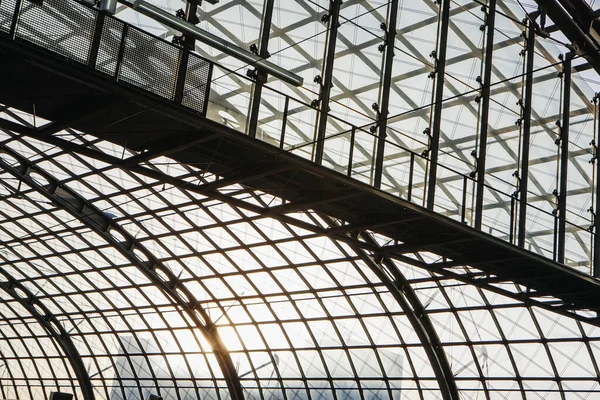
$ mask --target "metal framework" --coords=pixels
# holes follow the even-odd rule
[[[78,399],[144,399],[153,394],[172,399],[532,398],[594,397],[600,390],[597,350],[600,346],[600,270],[598,130],[598,36],[594,12],[584,0],[529,2],[306,0],[223,1],[217,4],[189,3],[185,8],[159,1],[152,6],[194,23],[226,45],[227,41],[305,80],[302,87],[291,86],[266,72],[121,7],[113,17],[77,0],[1,0],[0,9],[0,287],[7,296],[0,298],[0,390],[3,398],[48,398],[51,391],[73,392]]]

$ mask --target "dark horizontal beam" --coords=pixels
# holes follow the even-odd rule
[[[27,111],[30,104],[14,96],[14,90],[34,90],[40,96],[37,104],[40,117],[52,121],[61,120],[67,110],[59,104],[63,98],[53,85],[57,85],[81,96],[81,101],[101,93],[110,93],[119,99],[108,109],[91,115],[72,128],[137,152],[143,151],[154,143],[168,143],[169,137],[177,138],[178,132],[197,131],[199,136],[217,135],[211,140],[198,142],[171,155],[174,160],[201,168],[206,173],[237,183],[240,171],[248,170],[264,162],[282,166],[282,170],[266,171],[266,175],[246,181],[245,186],[250,190],[269,194],[290,203],[292,207],[311,204],[310,209],[337,218],[344,227],[339,230],[321,228],[286,213],[287,209],[280,209],[272,216],[280,221],[343,242],[356,244],[374,254],[381,250],[356,239],[356,231],[369,230],[399,243],[416,244],[431,241],[434,234],[444,241],[465,240],[465,246],[448,245],[431,248],[441,259],[452,260],[537,291],[559,291],[559,287],[579,287],[582,292],[594,292],[597,296],[579,296],[569,289],[561,301],[574,304],[580,310],[600,308],[600,285],[597,280],[566,266],[560,265],[489,235],[341,174],[261,141],[255,140],[234,130],[175,104],[99,76],[82,67],[46,54],[35,48],[0,39],[0,44],[8,51],[20,55],[28,70],[18,65],[0,71],[13,74],[4,87],[0,86],[0,102]],[[124,160],[83,144],[54,135],[42,135],[38,130],[4,120],[4,127],[58,146],[65,151],[79,153],[151,178],[249,211],[257,215],[270,215],[274,211],[212,187],[205,187],[139,164],[122,166]],[[430,264],[406,255],[390,252],[389,257],[423,268],[518,299],[515,294],[458,273],[459,269]],[[519,281],[525,270],[528,276],[555,276],[554,280]],[[339,198],[325,198],[312,200],[311,195],[319,192],[344,194]],[[600,320],[569,314],[600,326]],[[489,263],[490,257],[497,257],[496,262]]]
[[[582,55],[600,75],[600,56],[598,43],[591,37],[589,33],[591,21],[595,18],[594,13],[586,2],[582,0],[536,0],[540,7],[545,8],[547,14],[556,26],[571,42],[574,45],[572,50],[575,54]]]

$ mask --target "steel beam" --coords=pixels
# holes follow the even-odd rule
[[[254,54],[227,41],[174,16],[168,13],[160,8],[142,0],[129,1],[127,0],[119,0],[119,2],[134,9],[144,15],[155,20],[160,23],[174,29],[182,32],[189,37],[192,37],[224,53],[256,67],[264,70],[274,76],[294,86],[302,86],[303,78],[280,66],[274,64]]]
[[[210,343],[229,390],[232,399],[240,400],[244,398],[243,390],[233,361],[217,330],[208,313],[190,290],[184,285],[180,285],[178,277],[166,266],[159,261],[142,243],[103,212],[80,195],[60,182],[50,174],[5,145],[0,145],[0,154],[6,154],[17,161],[20,165],[11,165],[0,157],[0,167],[35,190],[72,215],[105,240],[125,257],[134,265],[169,298],[173,299],[203,333],[206,339]],[[45,180],[46,184],[41,183],[32,178],[32,173],[37,174]],[[81,383],[84,392],[85,376],[81,376]],[[93,399],[93,390],[91,396],[84,399]]]
[[[600,106],[596,116],[597,126],[596,131],[598,133],[595,139],[594,150],[594,167],[596,170],[596,194],[596,204],[594,204],[595,209],[594,220],[594,253],[592,263],[592,273],[595,278],[600,278],[600,214],[600,160],[600,153],[598,150],[598,146],[600,142]],[[600,102],[600,93],[596,93],[596,97],[593,101]]]
[[[489,111],[491,99],[491,84],[493,59],[495,24],[496,6],[496,0],[489,0],[485,23],[486,29],[486,46],[484,72],[482,83],[481,98],[481,104],[482,108],[480,122],[479,147],[477,157],[477,179],[476,194],[475,217],[474,228],[481,230],[482,225],[486,167],[487,149],[487,143],[489,123]]]
[[[596,31],[598,22],[594,13],[587,2],[583,0],[535,0],[539,5],[544,7],[551,20],[573,45],[573,49],[579,54],[583,56],[596,71],[600,74],[599,36],[600,32]]]
[[[433,106],[433,117],[430,152],[430,161],[426,205],[428,209],[433,210],[435,201],[435,197],[437,170],[440,143],[441,121],[443,105],[443,97],[445,76],[446,58],[448,37],[451,0],[442,0],[441,9],[439,36],[439,45],[436,56],[436,71],[435,98]]]
[[[558,193],[558,227],[557,262],[561,263],[565,262],[566,227],[567,213],[568,172],[569,154],[569,144],[571,85],[571,61],[574,55],[569,52],[564,56],[563,67],[563,90],[562,121],[560,129],[560,186]]]
[[[386,32],[384,67],[383,72],[383,78],[380,89],[378,120],[379,131],[375,166],[374,185],[377,189],[381,187],[383,168],[385,153],[385,143],[387,135],[387,122],[389,111],[389,103],[392,75],[397,19],[399,0],[392,0],[389,5]]]
[[[342,0],[330,0],[330,5],[328,19],[329,28],[327,35],[327,43],[325,57],[323,64],[321,79],[320,107],[316,137],[316,150],[314,159],[314,163],[321,164],[323,158],[324,146],[327,124],[327,118],[329,111],[330,94],[332,85],[332,79],[339,22],[340,9]]]
[[[526,53],[525,96],[523,104],[522,122],[523,126],[522,137],[521,162],[520,168],[519,201],[518,235],[517,242],[519,247],[525,247],[527,212],[527,202],[529,171],[529,156],[531,125],[533,78],[535,47],[535,22],[530,18],[528,22],[526,37]]]
[[[262,96],[263,82],[266,82],[268,77],[267,73],[257,68],[257,74],[252,97],[252,100],[248,126],[248,135],[252,137],[256,137],[258,118]],[[262,22],[261,34],[259,48],[259,56],[264,59],[267,59],[269,55],[268,50],[268,46],[270,35],[270,31],[274,5],[274,0],[265,0]]]
[[[575,313],[553,308],[551,303],[547,304],[543,301],[530,298],[524,298],[513,292],[495,286],[482,279],[476,279],[467,274],[460,274],[452,270],[450,265],[443,266],[439,264],[426,264],[397,252],[385,252],[387,256],[417,267],[433,271],[447,277],[488,290],[519,301],[523,301],[528,305],[536,306],[597,326],[600,322],[597,318],[589,316],[583,313]],[[264,208],[218,191],[207,193],[198,189],[198,185],[137,164],[129,166],[128,170],[161,182],[171,184],[183,190],[210,196],[217,200],[222,201],[234,207],[239,207],[260,216],[270,211],[264,209]],[[29,136],[59,147],[65,151],[72,152],[117,166],[122,161],[118,158],[95,149],[55,136],[40,136],[33,129],[19,125],[11,125],[10,129],[20,133],[25,136]],[[332,232],[284,214],[280,214],[273,217],[284,223],[350,244],[356,245],[368,251],[376,252],[381,250],[353,238],[346,232]],[[569,277],[569,275],[578,275],[575,271],[566,267],[551,271],[555,275],[549,275],[549,280],[556,281],[558,276]],[[587,287],[593,278],[589,278],[583,275],[579,275],[582,279],[580,283]],[[523,282],[524,286],[536,288],[536,282],[542,278],[538,278],[532,275],[531,286]],[[531,262],[539,261],[541,257],[536,257],[528,254]],[[515,259],[512,255],[505,263],[506,265],[513,264]],[[446,219],[432,212],[430,218]],[[502,281],[511,280],[507,277],[502,277]],[[598,188],[600,188],[600,173],[599,178]],[[508,250],[511,246],[505,244]],[[379,231],[375,227],[373,231]],[[590,308],[587,304],[584,308]]]
[[[248,151],[255,151],[263,158],[273,156],[267,144],[257,141],[251,141],[243,135],[237,135],[231,134],[229,129],[211,121],[205,121],[172,105],[152,102],[154,110],[162,115],[175,119],[196,128],[201,120],[203,129],[210,130],[222,134],[224,138],[234,143],[247,145]],[[104,83],[109,90],[144,104],[148,97],[144,94],[126,90],[115,84],[102,81],[92,76],[88,72],[71,67],[69,63],[47,58],[47,68],[53,68],[60,67],[60,71],[67,73],[79,82],[92,82],[99,83],[101,87]],[[117,165],[123,160],[100,153],[91,148],[53,136],[41,136],[38,130],[19,125],[13,128],[17,131],[57,145],[66,150],[81,153]],[[412,205],[387,196],[376,190],[361,186],[361,190],[372,196],[374,201],[385,199],[401,204],[403,209],[410,209],[420,214],[433,224],[439,222],[438,227],[446,227],[454,229],[454,234],[464,234],[479,238],[480,232],[473,230],[467,230],[461,225],[456,225],[444,217],[437,214],[420,210],[414,210]],[[588,281],[586,276],[575,274],[568,268],[546,262],[539,257],[510,247],[506,245],[505,251],[518,254],[523,264],[530,263],[533,271],[543,266],[572,282],[576,280],[583,285],[592,286],[597,284],[593,281]],[[332,183],[344,181],[349,186],[355,185],[350,180],[346,181],[337,175],[307,161],[305,162],[283,153],[277,153],[278,158],[302,166],[298,170],[300,174],[313,172],[315,180],[329,178]],[[139,165],[130,166],[131,170],[164,182],[171,183],[181,188],[196,191],[198,186]],[[258,214],[267,212],[261,208],[240,199],[215,191],[211,196],[218,200],[224,201],[234,206],[238,206]],[[591,297],[581,297],[577,304],[582,305],[586,308],[595,308],[595,300]],[[491,248],[499,249],[505,245],[498,240],[484,235],[485,239],[482,243],[489,243]],[[280,220],[304,227],[301,221],[286,215],[277,215]],[[570,315],[575,318],[581,318],[595,325],[600,322],[589,318],[580,317],[575,314]],[[212,158],[207,154],[201,154],[198,148],[198,159],[208,156],[207,160]],[[39,60],[43,57],[32,52],[33,60]],[[471,280],[465,276],[465,281],[478,285],[477,280]],[[511,272],[505,272],[503,268],[502,275],[506,280]],[[221,146],[220,151],[228,152],[227,146]],[[548,283],[540,282],[540,287],[547,287]],[[377,231],[386,232],[387,230],[376,228]],[[512,264],[503,263],[507,268]],[[208,147],[202,151],[212,151]],[[444,269],[444,273],[452,273]],[[288,186],[292,187],[292,180]],[[230,160],[234,165],[237,162]],[[310,225],[305,227],[310,230]],[[212,149],[213,154],[217,151]]]
[[[185,85],[190,53],[195,47],[195,41],[193,37],[183,35],[183,43],[178,64],[177,79],[175,88],[174,99],[175,103],[181,104],[185,94]],[[186,5],[186,20],[193,25],[193,21],[196,17],[197,7],[198,7],[197,3],[188,1]]]

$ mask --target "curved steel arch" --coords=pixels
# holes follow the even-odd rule
[[[444,400],[459,400],[460,398],[457,386],[451,368],[436,331],[423,306],[410,285],[400,270],[386,257],[382,257],[382,265],[375,263],[373,259],[366,254],[364,249],[349,241],[348,245],[356,254],[360,256],[367,265],[383,283],[406,313],[407,317],[425,350],[437,380]],[[380,248],[370,235],[363,231],[359,234],[365,242],[372,246]],[[321,214],[319,216],[333,226],[337,224],[328,216]],[[386,270],[382,269],[385,265]]]
[[[0,275],[6,279],[0,281],[0,288],[6,292],[30,313],[36,320],[57,342],[64,352],[75,373],[85,400],[94,400],[95,398],[93,386],[90,378],[83,363],[81,356],[68,333],[49,309],[35,295],[8,272],[4,268],[0,267]]]
[[[382,258],[381,265],[374,262],[372,258],[368,256],[362,248],[349,244],[354,251],[359,254],[370,268],[386,286],[405,312],[424,348],[438,382],[444,400],[459,400],[460,397],[453,373],[436,331],[426,311],[409,283],[400,270],[386,257]],[[363,231],[359,234],[365,242],[373,246],[379,247],[370,235]]]
[[[383,282],[406,313],[409,320],[424,347],[426,353],[436,376],[444,400],[459,400],[460,398],[457,386],[451,368],[436,331],[423,306],[410,285],[402,273],[389,259],[383,258],[382,263],[393,277],[392,279],[369,257],[365,253],[363,249],[355,248],[356,253],[361,255],[374,272]],[[362,232],[361,236],[372,245],[377,245],[369,235]]]
[[[63,185],[49,173],[37,166],[15,151],[1,144],[0,149],[0,166],[17,178],[21,180],[46,197],[59,207],[64,209],[104,239],[131,262],[154,284],[184,310],[194,323],[201,331],[211,346],[225,380],[232,399],[239,400],[244,399],[243,389],[232,359],[217,330],[209,315],[189,289],[184,285],[180,285],[178,277],[167,267],[163,264],[139,241],[99,209],[73,190]],[[18,162],[18,166],[11,165],[1,158],[2,154],[6,154]],[[32,174],[36,174],[44,180],[46,184],[38,183]]]

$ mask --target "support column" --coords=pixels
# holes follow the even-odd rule
[[[491,84],[493,57],[496,5],[496,0],[489,0],[489,6],[487,11],[486,24],[487,33],[484,73],[482,84],[482,108],[480,122],[480,128],[479,147],[477,157],[477,179],[476,194],[475,217],[475,228],[481,230],[483,214],[483,210],[487,148],[487,142],[489,122],[489,116]]]
[[[599,278],[600,276],[600,216],[598,212],[600,209],[600,161],[598,158],[600,154],[597,146],[600,141],[600,106],[598,109],[597,124],[598,122],[597,129],[598,135],[592,143],[594,147],[594,164],[596,178],[595,187],[596,192],[595,197],[594,232],[594,241],[593,264],[593,270],[592,272],[594,277]],[[596,101],[600,101],[600,93],[596,93]]]
[[[248,127],[248,135],[252,137],[256,137],[256,133],[260,106],[262,95],[262,90],[263,84],[267,82],[268,75],[263,69],[256,69],[256,81],[254,84],[254,88]],[[268,49],[268,45],[270,34],[270,30],[274,5],[274,0],[266,0],[264,7],[262,27],[258,54],[261,58],[266,59],[269,57]]]
[[[534,55],[535,55],[535,23],[529,18],[526,36],[526,64],[525,87],[525,95],[522,120],[523,125],[520,174],[519,197],[518,243],[519,248],[525,246],[527,206],[529,154],[530,142],[532,97],[533,83]]]
[[[430,164],[427,191],[427,208],[431,210],[434,209],[437,170],[441,125],[441,120],[443,105],[443,99],[447,46],[450,11],[450,0],[442,0],[441,8],[441,25],[439,33],[439,47],[437,53],[436,78],[434,110],[430,154]]]
[[[558,232],[557,261],[564,264],[565,253],[566,231],[566,212],[568,176],[569,141],[570,109],[571,75],[571,61],[574,56],[570,52],[565,55],[563,66],[563,92],[562,121],[560,129],[561,150],[560,169],[560,184],[558,202],[558,213],[559,221]]]
[[[342,0],[330,0],[330,5],[328,18],[329,28],[327,38],[327,47],[321,80],[322,83],[320,100],[320,108],[316,138],[316,149],[314,162],[321,165],[324,151],[324,142],[327,124],[327,116],[329,111],[330,93],[332,85],[332,78],[335,56],[335,52],[339,22],[339,17]]]
[[[181,49],[178,71],[177,80],[174,97],[174,101],[178,104],[181,104],[184,96],[186,78],[189,58],[190,52],[194,50],[195,46],[195,39],[192,37],[188,37],[184,34],[182,50]],[[198,24],[197,17],[197,11],[198,5],[201,0],[188,0],[185,13],[185,20],[194,25]]]
[[[391,85],[394,50],[396,31],[398,7],[398,0],[392,0],[389,5],[388,12],[387,26],[381,26],[386,30],[385,53],[383,75],[380,91],[378,117],[378,124],[379,130],[375,168],[374,186],[377,188],[381,187],[385,149],[385,140],[387,136],[387,123],[389,112],[389,101]]]

